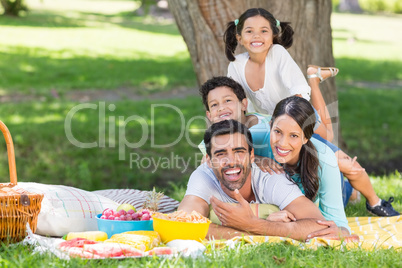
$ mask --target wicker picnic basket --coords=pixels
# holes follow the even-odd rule
[[[23,240],[26,235],[26,224],[28,222],[32,231],[35,232],[37,224],[38,215],[40,211],[43,194],[31,193],[23,189],[16,187],[17,183],[17,178],[15,160],[14,148],[10,132],[4,123],[0,120],[0,128],[3,133],[6,142],[8,157],[10,177],[10,183],[0,183],[0,241],[15,242]]]

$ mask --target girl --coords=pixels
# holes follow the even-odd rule
[[[331,120],[319,87],[319,83],[338,74],[338,69],[330,67],[322,68],[315,66],[308,66],[308,75],[310,88],[307,84],[300,69],[285,48],[291,47],[293,40],[293,30],[288,22],[280,22],[274,18],[272,14],[261,8],[254,8],[246,11],[235,22],[229,22],[224,37],[226,45],[225,52],[227,57],[231,62],[228,67],[228,75],[242,85],[249,100],[248,111],[255,111],[265,114],[272,114],[275,106],[281,99],[294,95],[310,100],[310,91],[312,103],[318,112],[323,123],[314,131],[329,140],[333,137]],[[377,196],[372,186],[368,175],[355,158],[351,158],[338,148],[320,137],[314,136],[326,143],[336,154],[340,170],[349,180],[351,185],[366,197],[366,208],[372,213],[379,216],[391,216],[400,215],[391,206],[392,198],[387,202]],[[243,45],[247,52],[234,56],[234,52],[238,44]],[[351,190],[346,195],[344,203],[346,205],[350,195]],[[269,170],[271,167],[260,167],[264,170]],[[345,193],[348,188],[344,187]]]

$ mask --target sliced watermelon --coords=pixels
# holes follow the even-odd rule
[[[63,248],[78,247],[82,248],[85,244],[97,244],[98,242],[90,240],[83,238],[76,238],[66,241],[63,242],[59,244],[59,248]]]
[[[177,253],[177,250],[175,248],[165,247],[156,247],[146,252],[146,254],[150,256],[155,255],[169,255]]]
[[[137,249],[128,245],[116,243],[100,243],[96,244],[89,244],[84,246],[84,251],[88,252],[89,253],[97,255],[104,258],[126,256],[124,257],[133,256],[144,256],[144,252]]]

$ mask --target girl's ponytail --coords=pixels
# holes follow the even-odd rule
[[[294,32],[292,27],[290,26],[290,22],[280,22],[280,27],[281,31],[280,35],[278,39],[278,43],[287,49],[288,48],[292,46],[293,42],[293,36]]]
[[[235,61],[235,57],[234,55],[238,42],[236,38],[236,26],[234,22],[232,21],[227,24],[227,28],[224,34],[224,39],[223,37],[225,44],[225,52],[226,56],[229,61]]]

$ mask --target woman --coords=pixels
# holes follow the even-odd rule
[[[277,104],[272,116],[270,138],[270,145],[268,148],[268,155],[282,165],[289,179],[295,182],[308,198],[318,203],[321,212],[326,219],[331,219],[343,222],[337,226],[334,221],[326,221],[320,223],[331,227],[326,230],[311,234],[311,237],[319,236],[332,235],[340,232],[347,234],[347,222],[342,201],[341,180],[336,158],[334,153],[323,143],[311,138],[314,132],[314,125],[316,120],[314,110],[310,103],[303,98],[293,96],[284,99]],[[280,212],[276,215],[270,215],[269,220],[286,220],[294,218],[286,212]],[[284,216],[282,219],[277,217],[278,214]]]

